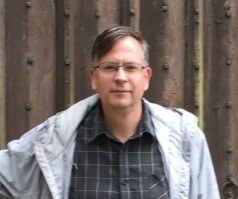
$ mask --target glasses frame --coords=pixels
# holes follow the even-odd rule
[[[101,63],[93,67],[95,69],[99,69],[100,72],[104,74],[116,74],[118,72],[119,68],[123,68],[124,72],[128,74],[135,74],[144,69],[148,67],[149,66],[143,66],[142,64],[136,63],[124,63],[121,65],[117,63],[111,62],[103,62],[105,63]],[[102,69],[101,66],[106,65],[106,64],[110,65],[111,64],[114,66],[112,67],[116,67],[116,70],[112,69],[111,71],[109,70],[107,71]],[[137,67],[131,69],[131,72],[129,67],[126,67],[129,65],[135,65],[140,67]]]

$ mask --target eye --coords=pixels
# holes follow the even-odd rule
[[[107,63],[101,66],[102,70],[108,72],[117,70],[117,65],[113,63]]]
[[[125,68],[128,72],[134,72],[138,70],[139,69],[138,65],[134,64],[127,64],[126,63]]]

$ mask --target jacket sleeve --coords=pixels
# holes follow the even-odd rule
[[[220,199],[220,195],[214,168],[210,152],[206,138],[204,134],[201,130],[198,125],[198,121],[197,117],[190,113],[182,109],[178,109],[182,114],[182,130],[184,133],[184,152],[186,152],[185,156],[189,156],[190,166],[190,182],[189,199]]]
[[[8,143],[8,148],[0,151],[0,198],[9,196],[14,198],[22,195],[39,191],[40,190],[33,190],[33,187],[38,187],[41,183],[42,179],[42,175],[39,167],[34,156],[32,143],[39,135],[43,133],[45,129],[45,125],[41,124],[23,135],[19,140],[15,140]]]
[[[220,196],[216,177],[210,153],[206,139],[202,131],[197,127],[197,134],[196,132],[193,138],[193,142],[191,144],[192,148],[191,153],[191,178],[190,195],[190,199],[220,199]]]

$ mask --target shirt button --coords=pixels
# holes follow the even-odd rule
[[[122,185],[126,185],[130,182],[126,179],[124,180],[122,180],[121,183]]]
[[[120,153],[123,155],[127,154],[126,153],[125,150],[121,149]]]
[[[123,146],[120,151],[121,154],[124,155],[126,154],[126,150],[125,146]]]

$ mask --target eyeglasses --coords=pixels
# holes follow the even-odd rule
[[[117,63],[111,62],[104,62],[106,63],[102,63],[94,67],[95,68],[99,69],[101,73],[106,74],[114,74],[118,71],[120,67],[122,67],[127,74],[135,74],[139,72],[145,68],[147,67],[140,65],[142,64],[134,63],[125,63],[121,66]]]

